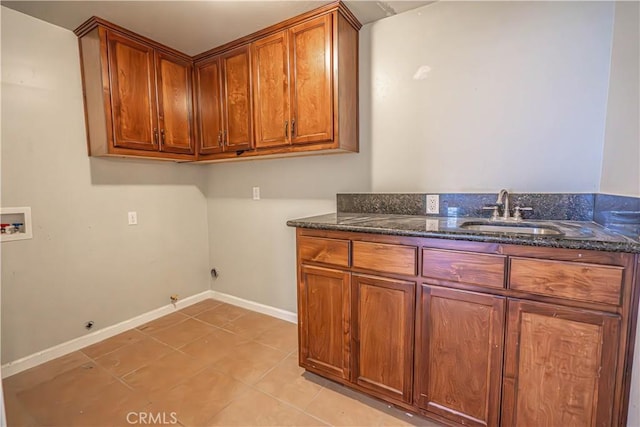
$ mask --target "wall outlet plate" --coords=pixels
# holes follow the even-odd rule
[[[128,219],[128,225],[137,225],[138,221],[137,216],[137,212],[133,211],[129,211],[127,215]]]
[[[252,190],[252,196],[253,200],[260,200],[260,187],[253,187]]]
[[[426,198],[426,213],[429,214],[439,214],[439,195],[427,195]]]

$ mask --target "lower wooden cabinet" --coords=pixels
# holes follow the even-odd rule
[[[346,379],[350,379],[350,273],[338,270],[303,265],[300,269],[299,288],[299,331],[300,363],[304,367],[331,377]]]
[[[359,385],[376,393],[402,402],[411,403],[413,379],[413,349],[415,306],[415,293],[416,283],[407,281],[354,274],[352,278],[352,317],[351,321],[354,381]]]
[[[613,401],[619,337],[620,316],[535,302],[510,300],[509,304],[502,412],[502,426],[546,426],[553,427],[608,426],[612,424]]]
[[[416,398],[418,407],[447,419],[469,426],[499,426],[499,420],[503,351],[505,298],[477,293],[426,285],[421,285],[418,334],[416,340]]]
[[[622,427],[626,424],[640,281],[640,256],[633,254],[462,242],[335,231],[297,229],[300,365],[315,373],[446,425],[501,427]]]

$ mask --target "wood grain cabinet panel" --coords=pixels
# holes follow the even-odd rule
[[[505,273],[506,257],[501,255],[483,254],[433,249],[423,249],[422,254],[422,276],[462,283],[484,286],[499,288],[503,288],[505,283]]]
[[[510,300],[509,304],[502,411],[502,425],[506,427],[515,426],[565,427],[600,426],[610,426],[612,422],[614,387],[616,375],[620,317],[608,314],[526,301]]]
[[[471,426],[499,426],[504,328],[505,298],[427,285],[422,285],[418,310],[419,330],[416,340],[416,400],[419,407],[429,412],[458,423]]]
[[[333,73],[332,14],[328,14],[292,27],[289,31],[289,39],[291,43],[292,91],[292,144],[333,141]]]
[[[141,150],[158,150],[155,69],[154,64],[154,48],[113,32],[108,32],[110,79],[111,110],[113,117],[113,146]]]
[[[221,56],[223,79],[223,91],[224,119],[223,142],[227,150],[235,151],[240,150],[249,150],[252,146],[251,91],[250,54],[249,45],[235,49]]]
[[[316,372],[335,378],[348,380],[350,376],[350,328],[351,306],[350,273],[343,271],[302,265],[300,271],[298,289],[299,301],[299,354],[301,366]]]
[[[198,154],[203,158],[225,152],[240,152],[250,149],[253,145],[251,112],[250,47],[246,45],[226,53],[196,64],[196,89],[199,111],[198,117],[199,141]]]
[[[353,267],[358,268],[382,272],[413,276],[417,274],[416,260],[417,256],[417,248],[410,246],[357,241],[353,241]]]
[[[160,149],[165,152],[190,154],[194,153],[194,145],[192,107],[192,69],[191,62],[162,53],[156,53],[158,88],[158,108],[160,136]]]
[[[353,372],[354,380],[357,384],[378,394],[406,403],[412,403],[413,369],[413,348],[415,305],[415,282],[402,281],[354,274],[352,278],[352,326]]]
[[[256,148],[280,146],[289,144],[289,137],[291,129],[291,123],[289,103],[289,55],[288,32],[283,30],[273,35],[257,41],[252,44],[254,100],[255,144]]]
[[[509,285],[511,289],[538,294],[585,301],[600,302],[606,304],[619,305],[621,301],[622,283],[624,268],[617,266],[606,266],[602,265],[521,258],[512,257],[510,261],[510,274]]]
[[[218,57],[205,63],[199,64],[196,68],[196,83],[195,88],[198,108],[197,109],[197,119],[199,146],[198,153],[204,155],[222,152],[223,148],[222,138],[223,134],[223,120],[222,91],[221,87],[222,83],[220,65]]]
[[[298,251],[300,258],[303,262],[314,262],[334,265],[340,267],[350,267],[349,254],[350,242],[346,240],[331,239],[315,237],[308,237],[300,236],[298,239]]]

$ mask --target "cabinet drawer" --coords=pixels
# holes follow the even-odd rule
[[[298,248],[301,261],[302,260],[334,265],[342,267],[349,267],[349,241],[325,238],[307,237],[303,236],[298,238]]]
[[[500,288],[504,288],[505,261],[506,257],[501,255],[483,254],[445,250],[427,249],[423,249],[422,256],[422,276],[437,279],[452,281],[469,284]]]
[[[353,241],[353,267],[383,272],[400,274],[405,275],[417,275],[416,266],[417,248],[410,246]]]
[[[607,304],[616,305],[620,304],[623,273],[624,267],[591,264],[520,258],[511,258],[509,287],[512,289],[531,293],[592,302],[599,302]]]

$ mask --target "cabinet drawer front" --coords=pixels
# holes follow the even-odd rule
[[[616,266],[606,266],[590,264],[519,258],[511,258],[509,287],[513,289],[538,294],[578,300],[616,305],[620,304],[623,273],[624,268]]]
[[[417,248],[409,246],[353,241],[353,267],[383,272],[415,276],[417,273],[416,268]]]
[[[423,264],[422,275],[426,277],[477,285],[500,288],[504,288],[505,261],[506,257],[501,255],[481,254],[445,250],[423,249]]]
[[[299,252],[301,260],[334,265],[344,267],[349,267],[349,241],[325,238],[305,237],[299,237],[298,244]]]

